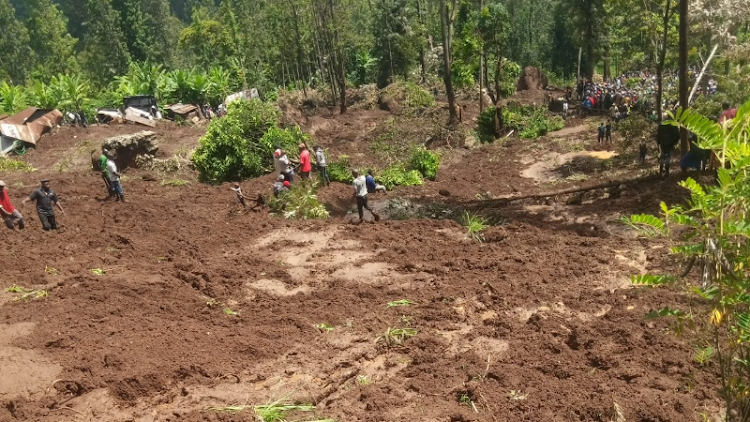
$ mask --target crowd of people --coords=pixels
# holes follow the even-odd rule
[[[277,198],[290,192],[295,181],[295,176],[298,172],[302,183],[308,183],[311,179],[311,175],[313,168],[313,156],[315,167],[318,173],[319,183],[324,186],[330,186],[330,180],[327,169],[327,162],[325,150],[318,145],[313,146],[314,156],[310,151],[305,143],[298,144],[299,152],[299,160],[290,159],[288,152],[279,146],[275,146],[273,154],[274,166],[277,175],[273,184],[273,195]],[[356,201],[360,224],[364,219],[364,210],[368,210],[373,216],[375,221],[379,221],[380,216],[368,203],[368,194],[387,191],[385,186],[376,183],[372,170],[368,170],[366,174],[362,173],[356,168],[352,171],[353,180],[352,184]],[[247,204],[246,198],[243,194],[239,183],[233,183],[230,187],[231,191],[235,193],[240,204],[246,208]],[[257,205],[263,196],[259,196],[256,202]]]

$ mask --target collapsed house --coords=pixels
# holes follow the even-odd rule
[[[0,119],[0,153],[6,154],[13,150],[19,141],[27,145],[35,146],[41,137],[62,122],[63,116],[59,110],[45,110],[33,107],[30,107],[14,115]]]

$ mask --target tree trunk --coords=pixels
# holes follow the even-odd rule
[[[496,101],[500,100],[502,96],[501,91],[501,85],[502,63],[503,59],[500,53],[498,51],[495,67],[494,84],[494,88],[496,97]]]
[[[604,73],[603,77],[605,82],[606,82],[610,81],[611,77],[611,73],[610,64],[611,64],[610,57],[610,48],[609,43],[605,42],[604,49]]]
[[[426,79],[426,74],[427,72],[426,67],[426,63],[424,45],[420,43],[419,53],[420,67],[420,82],[424,82]],[[420,25],[424,25],[424,22],[422,10],[422,6],[420,0],[416,1],[418,21]]]
[[[685,111],[688,107],[688,81],[687,77],[688,69],[688,30],[689,26],[688,17],[688,0],[680,0],[679,16],[680,14],[679,35],[679,91],[680,105]],[[680,144],[682,153],[685,154],[689,149],[687,129],[681,128],[680,133]]]
[[[449,105],[449,117],[448,126],[454,126],[458,124],[458,116],[456,106],[455,94],[453,89],[450,58],[451,57],[450,32],[448,25],[449,16],[448,15],[448,7],[445,0],[440,0],[441,27],[443,42],[443,77]]]
[[[662,42],[660,48],[657,66],[657,99],[656,110],[657,114],[656,118],[658,122],[662,121],[663,76],[663,72],[668,44],[668,35],[671,4],[671,0],[667,0],[663,17],[663,27]]]
[[[594,42],[593,38],[594,36],[593,22],[590,20],[593,20],[593,16],[591,16],[587,25],[586,55],[587,60],[586,67],[586,77],[590,80],[593,78],[595,66],[594,51]]]

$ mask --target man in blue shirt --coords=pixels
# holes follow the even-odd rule
[[[378,191],[386,192],[386,190],[385,186],[377,184],[374,179],[374,178],[372,170],[368,170],[368,173],[365,179],[366,179],[366,184],[368,193],[374,193]]]

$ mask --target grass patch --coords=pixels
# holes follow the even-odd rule
[[[164,180],[161,182],[161,186],[166,186],[177,187],[188,186],[192,184],[192,182],[186,180],[180,179],[170,179],[168,180]]]
[[[416,303],[411,301],[407,299],[401,299],[403,300],[398,300],[390,302],[387,303],[387,308],[397,307],[401,306],[405,306],[416,305]]]
[[[462,214],[461,222],[467,231],[467,237],[479,242],[484,242],[484,237],[482,232],[489,227],[484,219],[478,216],[479,215],[472,214],[467,211]]]
[[[32,166],[22,161],[5,158],[0,158],[0,171],[21,171],[32,172],[37,170]]]
[[[295,404],[283,403],[287,398],[283,398],[272,403],[264,405],[243,405],[221,406],[210,407],[205,410],[215,412],[237,413],[251,408],[255,413],[258,419],[262,422],[283,422],[287,421],[288,415],[294,412],[314,412],[315,406],[308,404]],[[331,419],[322,419],[309,422],[335,422]]]
[[[97,276],[102,276],[106,274],[106,270],[99,268],[95,268],[90,270],[92,274],[96,275]]]
[[[357,383],[358,384],[362,386],[371,384],[372,382],[372,380],[366,375],[365,375],[359,374],[356,379]]]
[[[218,307],[222,309],[223,313],[228,316],[239,316],[239,312],[233,310],[229,307],[223,303],[213,298],[212,298],[207,301],[206,305],[210,308]]]
[[[385,342],[388,347],[390,347],[403,344],[404,341],[418,334],[418,330],[413,328],[395,328],[389,327],[384,334],[377,337],[375,341],[377,343],[381,341]]]

